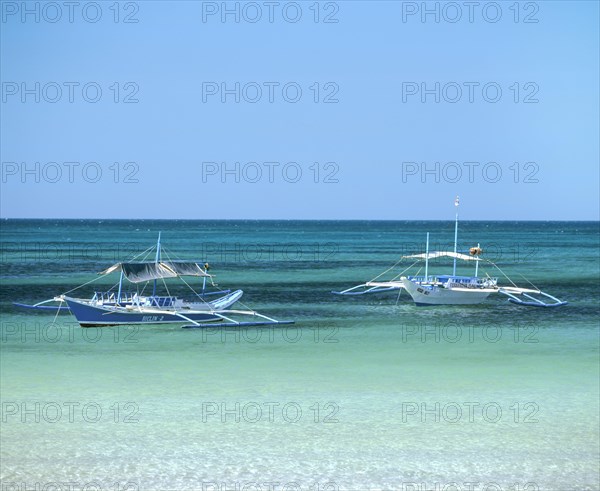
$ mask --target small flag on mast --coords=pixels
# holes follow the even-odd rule
[[[456,196],[455,201],[454,203],[457,208],[459,205],[459,196]]]

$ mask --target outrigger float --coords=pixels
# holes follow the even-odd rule
[[[243,294],[243,290],[207,290],[207,279],[211,286],[217,288],[214,282],[214,276],[208,273],[209,265],[196,262],[163,259],[159,233],[157,245],[136,256],[132,262],[123,262],[115,264],[99,273],[100,277],[77,287],[69,292],[33,305],[14,303],[18,307],[48,311],[72,313],[82,327],[113,326],[123,324],[145,324],[190,323],[183,328],[222,327],[237,327],[295,323],[289,320],[280,321],[259,313],[251,309],[231,309],[232,305],[239,301]],[[120,272],[119,282],[107,291],[96,291],[90,299],[76,298],[68,294],[109,274]],[[189,301],[170,295],[165,279],[178,278],[186,284],[193,294]],[[202,277],[202,289],[198,293],[184,278],[187,277]],[[134,261],[145,253],[146,258],[156,249],[154,261]],[[157,280],[162,280],[167,295],[157,295]],[[137,286],[135,291],[124,291],[124,279]],[[152,294],[143,293],[152,281]],[[242,321],[237,319],[240,315],[242,318],[253,317],[254,321]],[[45,305],[50,303],[58,303],[58,305]],[[211,301],[213,296],[220,296]]]
[[[338,295],[361,295],[385,292],[396,290],[400,294],[405,289],[417,306],[446,305],[465,305],[482,303],[492,294],[501,294],[507,296],[509,301],[517,305],[539,307],[555,307],[566,305],[567,301],[562,301],[532,285],[532,288],[519,287],[493,262],[480,257],[483,251],[479,244],[469,249],[469,254],[457,253],[458,223],[458,213],[457,211],[455,224],[454,251],[429,251],[429,232],[427,236],[425,253],[404,256],[390,268],[371,280],[344,290],[331,292]],[[447,257],[453,260],[452,274],[429,275],[429,260]],[[490,265],[499,271],[510,284],[506,286],[498,286],[498,278],[487,275],[479,276],[479,263]],[[474,276],[457,276],[456,271],[457,260],[475,263]],[[386,281],[381,279],[407,261],[412,263]],[[415,276],[406,274],[414,268],[419,268]],[[455,207],[459,207],[459,198],[456,196]],[[424,275],[419,276],[424,264]]]

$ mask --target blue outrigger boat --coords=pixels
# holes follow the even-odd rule
[[[208,291],[206,287],[207,278],[214,285],[213,276],[208,273],[209,266],[198,262],[165,260],[161,259],[161,246],[159,234],[154,261],[137,261],[117,263],[98,274],[104,276],[116,272],[120,273],[119,283],[108,291],[96,291],[90,299],[77,298],[64,294],[34,305],[15,303],[16,306],[56,312],[71,312],[82,327],[111,326],[122,324],[143,324],[190,323],[182,327],[190,328],[214,326],[216,321],[219,326],[252,326],[272,324],[290,324],[294,321],[279,321],[259,313],[251,309],[241,310],[229,309],[232,305],[239,301],[243,294],[242,290],[231,291],[227,290]],[[184,299],[168,294],[166,283],[167,295],[157,295],[157,281],[179,277],[193,293],[192,299]],[[201,292],[197,292],[185,281],[184,277],[201,277],[203,280]],[[134,292],[123,290],[124,279],[138,286]],[[235,318],[239,316],[249,316],[258,320],[240,321]],[[152,293],[145,295],[144,291],[152,281]],[[222,295],[212,301],[206,297]],[[53,306],[43,305],[51,302],[59,302]],[[141,292],[138,285],[143,285]]]

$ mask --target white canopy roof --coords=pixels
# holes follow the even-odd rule
[[[460,259],[466,261],[478,261],[482,260],[478,257],[468,255],[460,253],[456,253],[448,251],[435,251],[433,252],[426,253],[404,256],[402,258],[409,258],[424,259],[434,259],[440,257],[450,257]]]
[[[160,262],[118,263],[99,273],[105,275],[117,271],[122,271],[125,277],[130,281],[134,283],[164,278],[171,278],[181,276],[193,276],[210,277],[197,262],[171,261],[169,262]]]

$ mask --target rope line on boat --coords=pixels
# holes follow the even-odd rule
[[[400,298],[401,295],[403,290],[404,289],[400,288],[399,291],[396,301],[396,305],[398,305]]]
[[[399,264],[403,261],[403,260],[402,256],[399,260],[386,270],[381,273],[369,281],[371,282],[376,280],[385,274],[392,270]],[[396,278],[406,271],[419,262],[420,261],[416,261],[411,265],[407,267],[407,268],[393,278]]]
[[[169,297],[171,296],[170,292],[168,288],[164,278],[161,278],[161,279],[166,290]]]
[[[490,260],[484,258],[480,258],[483,260],[487,262],[496,268],[515,288],[519,288],[518,287],[513,281],[498,265],[494,263]]]
[[[213,286],[216,288],[222,288],[217,284],[219,283],[215,283],[213,275],[208,275],[208,276],[211,286]],[[162,249],[169,260],[169,261],[173,261],[171,258],[171,256],[166,248],[162,248]],[[176,259],[177,260],[185,260],[176,254],[175,252],[171,251],[171,253]],[[189,284],[188,283],[184,281],[185,284],[189,286]],[[195,291],[194,293],[198,295]],[[190,289],[194,290],[190,287]],[[206,273],[206,268],[205,271]]]
[[[522,279],[528,283],[535,289],[539,291],[541,291],[540,288],[535,285],[529,280],[520,273],[517,273]]]
[[[198,298],[201,302],[212,310],[212,306],[210,302],[204,299],[201,294],[198,293],[183,277],[179,276],[179,278]],[[236,302],[238,303],[250,311],[255,312],[253,308],[239,300]],[[212,280],[213,276],[209,276],[211,281],[211,285],[217,288],[223,288],[216,283]],[[170,261],[171,257],[165,249],[165,254]],[[172,254],[175,255],[177,258],[177,254]],[[165,287],[166,289],[166,282]],[[164,284],[164,278],[163,281]]]
[[[99,276],[95,278],[70,290],[63,293],[65,295],[74,291],[82,287],[97,281],[103,277],[101,276]]]
[[[204,304],[212,308],[212,305],[207,301],[190,286],[184,279],[180,277],[185,284],[197,295]],[[242,306],[248,310],[254,313],[256,312],[252,307],[247,304],[245,304],[242,300],[238,299],[236,303]],[[212,286],[219,289],[225,288],[221,286],[213,280],[213,275],[208,275]],[[174,254],[176,257],[178,255]]]
[[[197,297],[206,305],[210,307],[209,303],[204,300],[194,289],[182,276],[179,276],[179,278]],[[165,255],[169,261],[172,261],[171,257],[166,249],[164,248],[163,250]],[[167,288],[167,292],[170,294],[163,277],[163,283],[165,284],[165,288]],[[174,252],[173,254],[176,258],[181,259]]]

